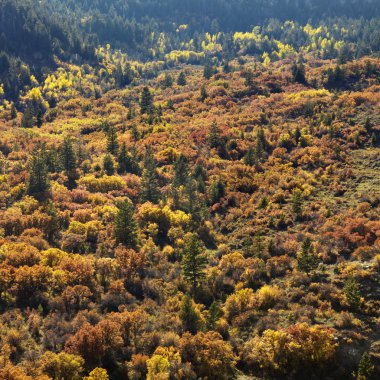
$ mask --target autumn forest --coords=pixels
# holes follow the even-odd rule
[[[0,0],[0,380],[274,380],[333,379],[374,380],[380,377],[380,4],[378,0],[250,0],[41,0]]]

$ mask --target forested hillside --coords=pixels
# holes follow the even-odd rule
[[[4,0],[0,2],[0,380],[110,380],[337,379],[376,380],[380,374],[380,114],[380,13],[378,1],[272,1],[76,0]]]

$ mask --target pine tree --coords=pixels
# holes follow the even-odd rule
[[[13,120],[17,117],[17,110],[15,105],[13,101],[12,103],[10,115],[12,121]]]
[[[205,277],[204,270],[207,264],[207,260],[203,252],[202,244],[197,235],[193,234],[186,246],[184,250],[184,253],[182,261],[183,275],[185,279],[191,286],[193,294],[194,294],[202,279]]]
[[[293,192],[292,201],[292,209],[293,213],[295,216],[296,220],[298,220],[302,218],[303,212],[303,200],[301,191],[297,189]]]
[[[373,377],[375,373],[375,368],[368,353],[364,352],[359,363],[358,370],[357,380],[371,380]]]
[[[107,151],[113,155],[116,156],[118,152],[118,140],[117,131],[115,127],[113,125],[111,128],[110,126],[107,135]]]
[[[210,188],[210,201],[212,205],[218,203],[222,197],[223,198],[225,195],[225,186],[220,177],[218,180],[214,180],[211,185]]]
[[[173,78],[170,73],[166,73],[165,76],[163,84],[164,88],[168,88],[172,87],[174,81]]]
[[[217,323],[221,315],[221,311],[218,302],[214,301],[211,305],[208,311],[207,325],[207,329],[210,330],[215,330],[216,326]]]
[[[198,330],[199,322],[199,318],[193,306],[193,302],[191,297],[189,295],[185,295],[183,298],[180,315],[180,317],[182,321],[183,329],[186,331],[188,331],[192,334],[196,334]]]
[[[156,169],[156,163],[152,151],[148,148],[145,155],[144,163],[144,167],[141,180],[141,184],[140,197],[142,202],[150,201],[157,204],[160,198],[160,193],[158,183],[158,177]]]
[[[250,147],[245,155],[243,159],[245,164],[249,166],[253,166],[255,164],[256,160],[256,156],[255,151],[253,147]]]
[[[200,94],[200,101],[202,102],[206,101],[205,100],[208,96],[208,94],[205,86],[204,85],[201,87]]]
[[[305,75],[305,68],[302,62],[297,63],[294,63],[292,67],[292,72],[293,80],[298,83],[305,84],[307,83]]]
[[[368,135],[372,134],[373,128],[372,130],[372,125],[369,117],[366,118],[368,119],[366,119],[364,127]]]
[[[48,195],[48,191],[50,186],[48,175],[48,171],[45,146],[41,145],[34,149],[31,156],[29,168],[29,178],[27,190],[28,194],[34,197],[39,200],[43,200]]]
[[[298,269],[308,274],[318,268],[319,264],[319,260],[317,255],[314,251],[314,249],[312,245],[311,239],[307,237],[308,238],[305,238],[302,244],[301,250],[298,255],[297,258],[298,265]]]
[[[268,148],[268,143],[265,137],[265,133],[263,128],[259,128],[258,133],[257,131],[256,145],[256,149],[255,149],[257,157],[260,159],[262,159]]]
[[[120,150],[117,158],[118,164],[118,173],[120,174],[124,174],[127,172],[129,164],[129,157],[125,143],[123,143]]]
[[[21,127],[24,128],[32,128],[34,125],[34,117],[32,107],[28,104],[23,114],[21,122]]]
[[[187,83],[186,76],[184,72],[185,71],[181,71],[181,72],[178,77],[177,82],[178,85],[181,86],[185,86]]]
[[[361,295],[358,284],[354,277],[349,277],[345,284],[344,288],[344,292],[349,305],[352,309],[357,310],[360,308],[361,302]]]
[[[217,121],[214,121],[211,126],[210,131],[208,137],[208,141],[211,149],[212,148],[217,148],[220,146],[221,142],[221,133],[216,122]]]
[[[78,178],[77,167],[77,163],[75,151],[74,151],[71,139],[66,136],[61,146],[60,151],[61,162],[66,175],[68,180],[67,185],[70,188],[74,188],[76,185],[76,181]]]
[[[177,160],[174,165],[174,173],[173,186],[178,187],[182,185],[185,185],[188,179],[189,173],[188,167],[188,163],[186,158],[182,153]]]
[[[144,87],[141,94],[140,103],[140,108],[141,114],[151,114],[153,111],[153,97],[148,87]]]
[[[204,66],[203,75],[205,79],[209,79],[213,76],[215,72],[215,68],[212,66],[210,62],[206,62],[206,64]]]
[[[110,154],[106,154],[104,157],[103,162],[103,166],[105,173],[109,176],[113,175],[115,171],[113,158]]]
[[[129,248],[136,248],[138,241],[138,226],[136,221],[134,217],[134,213],[132,205],[128,199],[118,204],[118,211],[115,218],[114,225],[114,235],[116,244],[121,244]]]

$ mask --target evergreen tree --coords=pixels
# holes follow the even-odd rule
[[[13,101],[12,103],[10,115],[11,119],[14,120],[17,116],[17,110],[15,105]]]
[[[375,366],[374,366],[368,353],[364,352],[359,363],[358,369],[357,380],[372,380],[375,373]]]
[[[212,66],[210,62],[206,62],[206,64],[204,66],[203,75],[205,79],[209,79],[213,76],[215,72],[215,68]]]
[[[207,260],[203,252],[202,244],[197,235],[193,234],[186,246],[184,250],[184,253],[182,261],[183,275],[185,279],[191,286],[193,294],[194,294],[202,279],[205,277],[204,270],[207,264]]]
[[[115,156],[117,155],[118,151],[118,140],[117,131],[115,127],[113,126],[111,127],[109,127],[107,135],[107,151],[111,154]]]
[[[352,309],[357,310],[360,308],[361,302],[361,295],[358,284],[354,277],[349,277],[345,284],[344,288],[344,292],[349,305]]]
[[[110,154],[106,154],[104,157],[103,162],[103,166],[105,173],[109,176],[113,175],[115,171],[113,158]]]
[[[148,87],[144,87],[141,94],[140,103],[140,110],[141,114],[152,114],[153,110],[153,97]]]
[[[182,321],[183,329],[186,331],[188,331],[192,334],[196,334],[198,330],[199,322],[199,318],[193,306],[193,302],[191,297],[189,295],[185,295],[183,298],[180,315],[180,317]]]
[[[61,161],[62,165],[68,180],[67,185],[70,188],[74,188],[76,185],[76,181],[78,178],[77,167],[77,163],[75,151],[74,151],[71,139],[69,137],[65,137],[60,149],[60,153]]]
[[[253,166],[255,164],[256,160],[256,156],[255,151],[253,147],[250,147],[245,155],[243,159],[245,164],[249,166]]]
[[[132,205],[128,199],[118,204],[118,211],[115,218],[114,225],[114,235],[116,244],[121,244],[129,248],[136,248],[138,241],[138,226],[136,221],[134,217],[134,213]]]
[[[200,94],[200,101],[202,102],[206,101],[205,100],[208,96],[208,94],[205,86],[204,85],[201,87]]]
[[[319,264],[319,259],[317,255],[314,251],[314,249],[312,245],[311,239],[307,237],[308,238],[305,238],[302,244],[301,250],[298,255],[297,258],[298,265],[298,269],[308,274],[318,268]]]
[[[218,148],[221,144],[221,133],[216,122],[217,121],[214,121],[211,126],[210,131],[208,135],[208,141],[211,148]]]
[[[369,117],[368,116],[365,122],[365,125],[364,126],[366,131],[368,135],[372,134],[373,128],[372,130],[372,125]]]
[[[297,189],[297,190],[294,191],[292,197],[292,209],[293,213],[295,216],[296,220],[298,220],[302,218],[303,212],[303,199],[301,191]]]
[[[208,311],[207,325],[207,329],[210,330],[215,330],[217,322],[221,316],[221,311],[218,302],[214,301],[211,305]]]
[[[294,63],[292,67],[292,72],[293,80],[298,83],[305,84],[307,83],[305,73],[305,68],[303,63],[301,62],[297,63]]]
[[[34,125],[34,119],[32,107],[28,104],[23,114],[21,122],[21,127],[24,128],[32,128]]]
[[[164,88],[168,88],[172,87],[172,86],[174,82],[173,78],[170,73],[166,73],[165,76],[163,84]]]
[[[181,71],[181,72],[178,77],[177,82],[178,85],[181,86],[185,86],[187,83],[186,76],[184,71]]]
[[[218,180],[214,180],[211,185],[210,190],[210,200],[212,205],[218,203],[222,197],[223,198],[225,195],[225,186],[220,177]]]
[[[185,185],[188,179],[189,173],[188,167],[188,163],[186,158],[182,153],[177,160],[174,165],[174,173],[173,186],[178,187],[182,185]]]
[[[30,161],[29,168],[29,178],[27,190],[28,194],[34,197],[39,200],[43,200],[47,196],[50,185],[48,175],[48,171],[45,146],[41,145],[33,150]]]
[[[144,163],[144,167],[142,175],[141,182],[140,197],[142,202],[150,201],[154,203],[158,203],[160,196],[160,192],[158,184],[158,177],[156,169],[156,163],[152,151],[148,148],[145,155]]]
[[[263,128],[260,127],[257,133],[256,144],[256,154],[259,159],[262,159],[268,148],[268,143],[265,137],[265,133]]]

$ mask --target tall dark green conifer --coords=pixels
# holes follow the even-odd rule
[[[118,146],[119,148],[118,141],[117,131],[116,128],[114,126],[110,126],[112,127],[109,127],[107,135],[107,151],[113,155],[116,156],[118,152]]]
[[[148,87],[144,87],[141,94],[140,101],[140,108],[141,114],[152,114],[153,112],[153,97]]]
[[[197,235],[193,234],[186,246],[184,252],[182,261],[183,275],[185,279],[190,285],[194,294],[197,288],[202,280],[205,276],[204,270],[207,264],[207,260],[203,252],[202,244]]]
[[[138,241],[138,226],[136,221],[134,217],[134,211],[132,205],[128,199],[118,204],[118,211],[115,218],[114,227],[114,234],[115,240],[117,244],[121,244],[129,248],[136,248]]]
[[[46,150],[44,146],[40,145],[33,150],[30,161],[29,168],[29,178],[27,190],[28,194],[34,197],[39,200],[42,200],[47,197],[50,186],[48,175],[47,158]]]
[[[71,139],[69,137],[65,137],[60,149],[60,153],[61,161],[62,165],[68,180],[67,185],[70,188],[74,188],[76,185],[76,180],[78,179],[76,155],[73,146]]]
[[[153,203],[158,203],[160,198],[160,194],[158,182],[158,177],[156,169],[156,163],[151,149],[148,148],[145,155],[144,164],[144,168],[142,173],[140,195],[141,201],[144,202],[149,201]]]
[[[182,153],[178,158],[174,165],[174,173],[173,186],[178,187],[182,185],[185,185],[187,181],[189,176],[189,172],[187,159]]]

